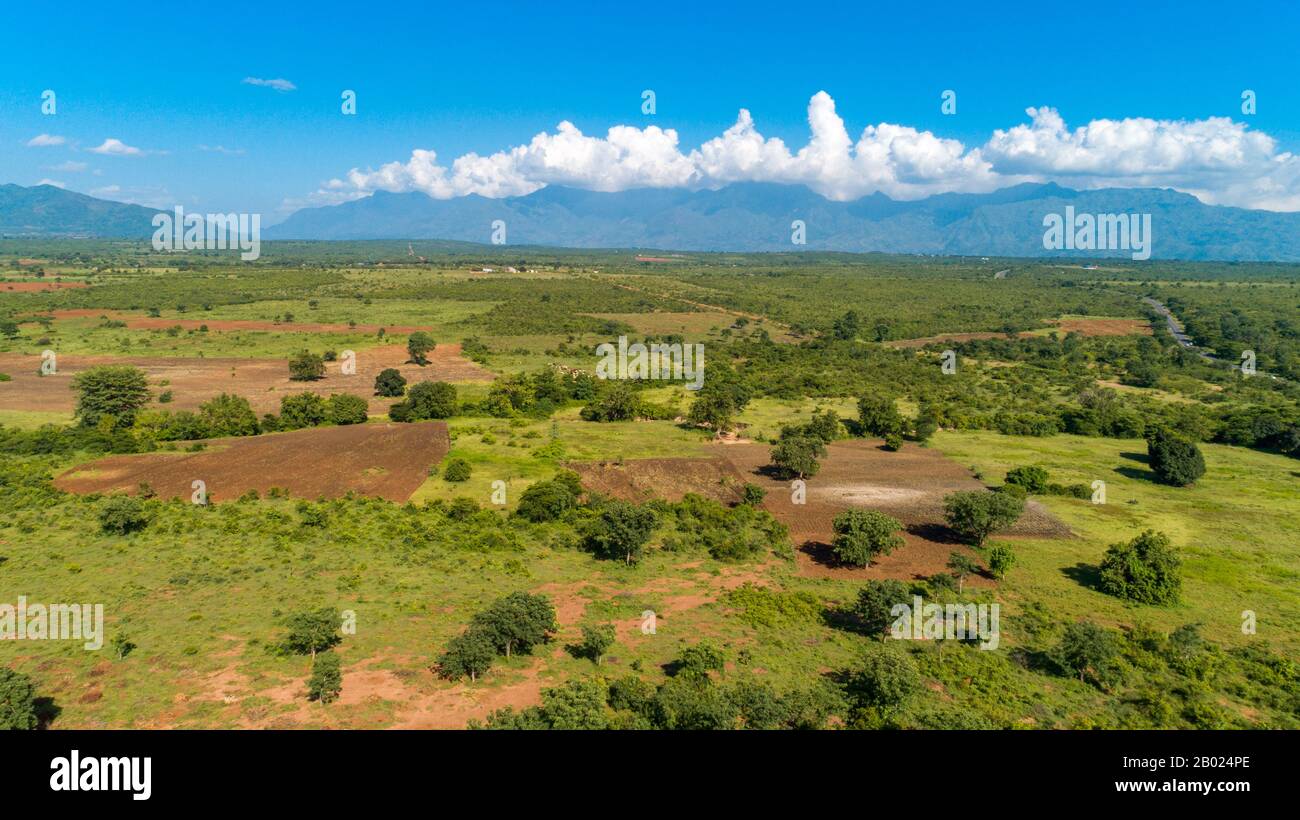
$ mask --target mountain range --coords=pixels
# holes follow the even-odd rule
[[[650,189],[603,193],[550,185],[526,196],[492,199],[474,195],[439,201],[422,193],[378,193],[343,204],[298,210],[282,223],[262,230],[264,240],[440,239],[490,244],[497,219],[504,223],[506,244],[581,248],[636,248],[695,251],[788,251],[821,250],[915,254],[1041,257],[1131,257],[1131,250],[1044,250],[1044,216],[1072,211],[1077,214],[1151,214],[1151,259],[1300,262],[1300,213],[1283,213],[1207,205],[1193,196],[1168,189],[1104,189],[1077,191],[1052,183],[1019,185],[984,194],[942,194],[915,201],[899,201],[878,193],[847,202],[831,201],[803,186],[771,183],[738,183],[716,190]],[[0,185],[0,236],[66,236],[149,237],[153,209],[102,200],[48,186]],[[792,243],[794,221],[803,222],[806,245]]]

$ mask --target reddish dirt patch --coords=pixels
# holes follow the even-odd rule
[[[445,422],[408,424],[386,423],[310,429],[280,434],[213,440],[206,451],[195,453],[160,452],[140,455],[110,456],[71,469],[55,479],[57,488],[76,493],[135,492],[141,482],[146,482],[163,498],[191,498],[193,480],[204,480],[209,496],[221,501],[232,501],[253,488],[264,494],[272,487],[283,487],[299,498],[338,497],[350,491],[400,502],[407,500],[426,478],[428,468],[442,460],[450,446]]]
[[[705,459],[633,460],[619,467],[573,464],[588,488],[626,499],[644,501],[648,497],[679,498],[687,491],[700,492],[721,501],[736,501],[736,489],[727,490],[714,476],[729,476],[735,489],[749,481],[768,490],[763,506],[789,527],[791,538],[797,549],[800,573],[812,577],[922,578],[945,570],[950,552],[966,549],[943,524],[942,498],[950,492],[983,488],[963,467],[932,450],[908,444],[896,454],[882,450],[878,440],[857,440],[832,443],[818,475],[807,481],[806,504],[793,504],[790,481],[774,479],[761,470],[770,460],[770,449],[767,445],[738,443],[723,448],[719,456]],[[879,510],[903,522],[905,546],[863,570],[838,566],[829,552],[834,517],[840,512],[855,508]],[[1071,531],[1032,500],[1020,521],[1004,535],[1028,537],[1069,537]],[[701,492],[710,481],[722,491]],[[978,578],[967,583],[990,583]]]
[[[620,464],[613,462],[577,462],[567,465],[580,475],[586,489],[624,500],[643,502],[656,497],[678,502],[689,492],[726,503],[739,501],[741,487],[745,480],[729,460],[719,457],[708,458],[675,458],[630,460]]]
[[[48,315],[56,319],[73,318],[97,318],[101,317],[124,322],[128,329],[162,330],[178,326],[185,330],[196,330],[205,325],[211,332],[230,331],[267,331],[287,333],[300,332],[341,333],[375,333],[382,327],[387,333],[406,334],[422,330],[432,330],[427,326],[360,324],[351,326],[346,323],[322,323],[304,322],[278,323],[262,320],[236,320],[175,318],[142,316],[124,311],[97,309],[67,309],[52,311]]]
[[[1153,331],[1146,321],[1139,319],[1109,318],[1085,318],[1051,320],[1052,329],[1063,335],[1073,331],[1085,336],[1152,335]],[[951,333],[919,338],[889,341],[884,344],[892,347],[907,349],[920,348],[930,344],[945,342],[960,342],[985,339],[1007,338],[1007,334],[999,332],[970,332],[968,333]],[[1014,335],[1018,338],[1031,338],[1042,335],[1041,332],[1021,332]]]
[[[59,412],[72,412],[76,403],[71,381],[78,372],[97,365],[133,365],[147,373],[155,399],[165,391],[173,393],[173,402],[151,407],[192,410],[222,392],[244,395],[258,414],[278,412],[282,396],[308,391],[325,396],[334,393],[352,393],[368,400],[372,413],[383,413],[395,400],[373,396],[374,379],[382,369],[395,368],[412,384],[422,381],[472,382],[493,380],[494,375],[461,355],[460,344],[440,344],[429,356],[428,366],[406,364],[407,354],[404,345],[389,345],[357,351],[355,375],[341,374],[341,362],[326,362],[326,378],[310,382],[294,382],[288,378],[288,361],[283,359],[87,356],[71,354],[59,356],[55,375],[39,376],[40,356],[0,352],[0,372],[8,373],[13,381],[0,383],[0,409]]]
[[[49,282],[41,281],[35,282],[27,281],[25,282],[0,282],[0,292],[43,292],[67,289],[78,289],[90,287],[86,282]]]

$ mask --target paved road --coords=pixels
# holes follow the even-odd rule
[[[1229,367],[1235,370],[1240,370],[1241,362],[1231,362],[1211,355],[1201,348],[1195,345],[1191,337],[1187,335],[1182,324],[1164,304],[1150,297],[1141,297],[1143,301],[1159,313],[1165,319],[1170,333],[1183,348],[1195,353],[1204,360]],[[1279,376],[1256,370],[1256,376],[1266,376],[1275,381],[1287,381]]]

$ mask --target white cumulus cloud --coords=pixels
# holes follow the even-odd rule
[[[107,138],[102,144],[94,148],[88,149],[93,153],[116,156],[141,156],[145,152],[136,147],[127,144],[115,138]]]
[[[243,79],[241,83],[263,87],[268,87],[280,92],[288,92],[293,91],[297,88],[295,84],[283,78],[265,79],[250,76]]]
[[[26,143],[27,147],[48,147],[64,145],[66,142],[66,137],[42,133],[31,139]]]
[[[1300,210],[1300,158],[1279,150],[1276,139],[1225,117],[1180,122],[1139,118],[1094,120],[1072,130],[1055,108],[1027,108],[1028,122],[996,130],[983,145],[972,146],[909,126],[884,122],[867,126],[854,138],[837,112],[834,100],[824,91],[813,95],[808,104],[809,141],[795,151],[778,138],[763,137],[749,111],[742,109],[732,127],[694,149],[682,150],[675,129],[616,125],[602,136],[586,135],[572,122],[562,121],[554,132],[539,133],[527,143],[486,156],[470,152],[445,164],[432,149],[415,149],[406,161],[394,161],[373,169],[354,168],[302,199],[286,200],[285,208],[314,204],[335,204],[379,191],[419,191],[440,199],[476,194],[487,197],[523,196],[549,184],[601,191],[616,191],[641,187],[715,189],[734,182],[759,181],[802,184],[832,200],[852,200],[878,191],[896,199],[914,199],[945,192],[986,192],[1017,183],[1055,181],[1074,187],[1169,187],[1192,193],[1208,203],[1278,210]]]

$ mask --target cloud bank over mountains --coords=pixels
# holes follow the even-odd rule
[[[748,110],[742,109],[731,128],[696,148],[684,151],[674,128],[617,125],[602,136],[588,136],[568,120],[524,144],[486,156],[470,153],[443,164],[434,150],[415,149],[408,160],[390,162],[376,169],[353,169],[340,178],[331,179],[304,200],[286,200],[286,206],[336,204],[378,192],[422,192],[441,200],[475,194],[492,198],[526,195],[550,184],[606,192],[642,188],[717,189],[734,182],[772,182],[805,185],[830,200],[847,201],[880,191],[894,199],[911,200],[945,192],[982,193],[1025,182],[1054,182],[1080,189],[1111,187],[1166,187],[1193,194],[1206,203],[1281,211],[1300,211],[1300,157],[1279,150],[1276,139],[1224,116],[1198,120],[1100,119],[1072,129],[1052,107],[1027,108],[1028,122],[995,131],[983,145],[973,147],[907,126],[887,123],[868,126],[853,140],[829,93],[815,93],[808,104],[810,140],[795,151],[781,139],[764,137]]]

